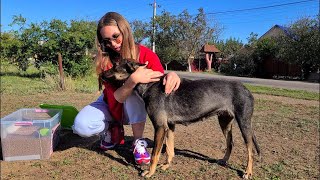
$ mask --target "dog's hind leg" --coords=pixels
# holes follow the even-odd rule
[[[161,165],[161,169],[164,170],[165,170],[169,167],[174,156],[174,133],[175,125],[173,124],[171,125],[169,125],[169,129],[167,133],[166,142],[166,148],[167,158],[167,162],[165,164]]]
[[[154,147],[152,151],[151,162],[151,166],[150,164],[149,170],[145,170],[142,174],[142,176],[149,177],[150,177],[155,173],[157,164],[160,158],[160,156],[164,141],[164,139],[166,135],[167,128],[166,128],[163,126],[155,128],[154,143],[155,143]]]
[[[251,124],[249,125],[240,125],[239,123],[239,126],[247,148],[248,157],[247,158],[247,167],[245,172],[243,176],[244,179],[248,179],[252,177],[253,171],[253,133],[251,128]]]
[[[218,115],[219,124],[226,139],[226,146],[227,148],[224,156],[223,159],[219,161],[220,164],[225,166],[230,157],[232,151],[233,145],[232,129],[233,117],[226,112],[227,113],[222,113]]]
[[[250,106],[244,106],[244,108],[239,108],[235,117],[237,121],[241,132],[245,143],[247,148],[248,157],[247,158],[247,165],[246,170],[243,176],[244,179],[248,179],[252,177],[253,171],[253,154],[254,136],[253,131],[251,123],[251,119],[253,111],[253,107],[251,110]]]

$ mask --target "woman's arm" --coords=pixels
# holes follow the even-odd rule
[[[139,83],[146,83],[159,81],[161,76],[163,76],[163,73],[149,69],[146,68],[147,64],[149,63],[146,63],[146,65],[140,67],[132,74],[130,76],[126,81],[123,86],[122,86],[119,88],[114,92],[114,96],[117,101],[121,103],[123,103],[126,99],[132,92],[135,86]]]
[[[140,46],[140,63],[145,63],[145,61],[148,61],[149,63],[147,67],[150,69],[152,69],[155,71],[159,71],[163,73],[164,71],[159,58],[156,54],[149,49],[143,46]],[[181,80],[180,79],[178,75],[174,72],[169,72],[165,77],[163,83],[164,86],[165,84],[165,92],[166,94],[170,94],[171,92],[176,90],[179,88]]]

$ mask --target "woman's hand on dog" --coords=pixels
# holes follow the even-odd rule
[[[158,71],[154,71],[151,69],[146,68],[146,67],[148,64],[148,62],[145,62],[147,63],[143,66],[140,66],[135,72],[131,74],[130,78],[132,82],[136,84],[141,83],[145,83],[156,82],[160,80],[160,79],[163,75],[164,74]]]
[[[181,81],[179,76],[174,72],[169,72],[165,77],[163,81],[163,85],[165,85],[165,92],[166,94],[170,94],[172,91],[176,91],[179,88],[180,84]]]

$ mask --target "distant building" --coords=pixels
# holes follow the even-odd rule
[[[199,58],[193,60],[192,69],[194,71],[203,71],[207,70],[208,66],[207,67],[206,56],[210,59],[211,57],[211,63],[209,67],[210,69],[213,68],[217,70],[219,65],[220,65],[220,62],[217,56],[218,53],[220,53],[220,50],[213,45],[209,44],[204,44],[206,45],[203,45],[199,52],[200,52]]]
[[[204,45],[203,45],[200,51],[200,52],[205,53],[214,53],[212,54],[216,53],[220,53],[220,50],[213,45],[206,44]]]
[[[197,52],[200,54],[195,57],[193,56],[190,57],[192,60],[193,58],[191,66],[192,71],[205,71],[207,67],[206,59],[206,55],[207,53],[210,57],[212,54],[212,67],[215,68],[215,65],[216,67],[217,63],[221,63],[221,59],[217,58],[217,53],[220,53],[220,50],[213,45],[206,44],[202,46],[202,48]],[[166,70],[173,70],[184,71],[188,70],[188,65],[186,60],[185,63],[184,63],[180,61],[172,60],[167,66],[168,69]]]
[[[295,38],[294,34],[292,33],[290,28],[283,26],[279,25],[275,25],[264,34],[258,39],[260,40],[266,38],[276,38],[280,36],[286,36],[291,38]]]
[[[301,76],[301,68],[296,64],[290,64],[288,63],[272,57],[268,57],[263,60],[263,61],[261,66],[258,71],[259,72],[258,76],[264,78],[296,78]],[[286,36],[290,38],[296,38],[294,34],[292,33],[290,28],[278,25],[275,25],[270,29],[257,40],[262,40],[268,38],[276,38],[282,36]]]

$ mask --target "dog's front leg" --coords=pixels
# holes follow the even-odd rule
[[[145,170],[142,174],[142,176],[149,177],[150,177],[155,173],[157,164],[160,158],[160,154],[163,146],[164,138],[166,134],[166,128],[162,126],[157,128],[156,127],[156,131],[154,137],[154,147],[152,153],[151,160],[151,164],[149,170]]]

